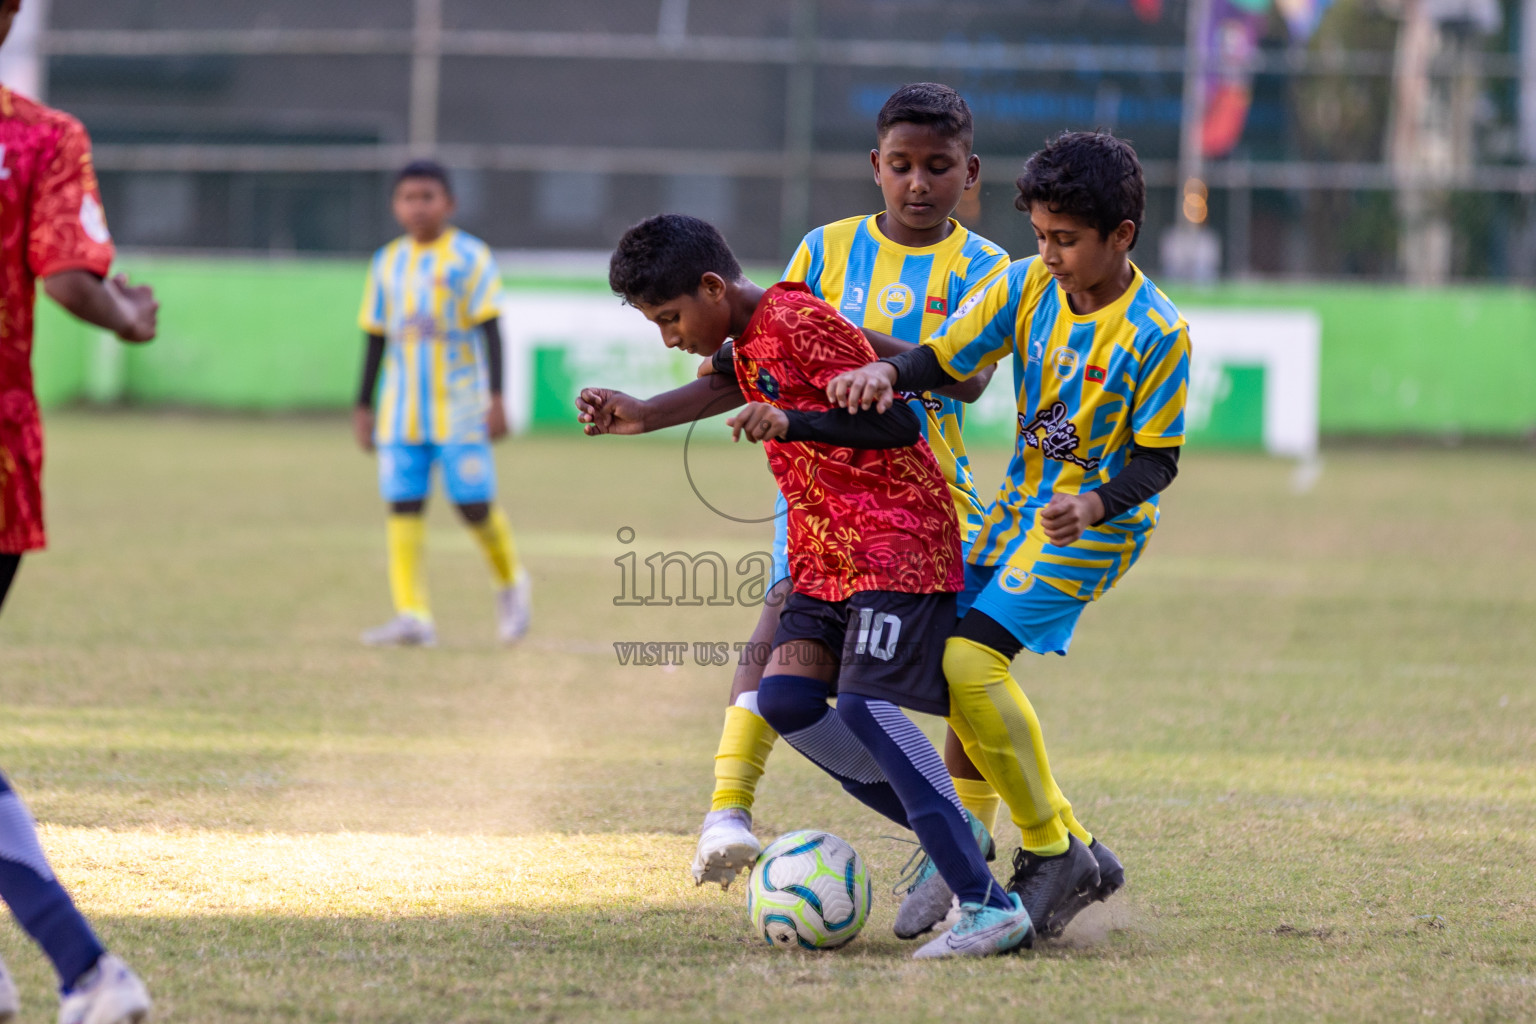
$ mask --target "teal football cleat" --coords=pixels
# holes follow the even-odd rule
[[[1031,918],[1016,894],[1009,893],[1010,908],[1006,910],[975,903],[961,903],[960,920],[953,928],[921,947],[914,955],[914,959],[925,959],[968,956],[977,957],[1001,954],[1032,945],[1034,933]]]

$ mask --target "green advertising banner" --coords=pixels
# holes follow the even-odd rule
[[[261,260],[128,255],[119,262],[134,278],[153,282],[162,303],[160,337],[148,346],[122,347],[98,331],[75,323],[41,298],[34,363],[39,394],[46,406],[80,400],[265,412],[342,409],[351,402],[362,348],[354,317],[362,288],[363,262],[350,259]],[[1314,430],[1326,436],[1529,436],[1536,432],[1536,295],[1525,289],[1485,287],[1432,290],[1325,284],[1246,285],[1168,289],[1185,313],[1307,312],[1321,327]],[[593,375],[638,388],[685,380],[694,368],[661,349],[650,326],[608,294],[603,279],[587,271],[566,275],[518,271],[507,275],[509,331],[525,313],[538,320],[540,304],[583,297],[590,305],[556,330],[545,318],[542,337],[524,339],[528,380],[517,381],[515,417],[527,429],[574,429],[563,401]],[[1275,367],[1265,359],[1224,355],[1217,361],[1208,420],[1193,435],[1207,443],[1254,444],[1254,424],[1272,423]],[[1001,441],[1003,420],[978,408],[973,418],[982,435]],[[1195,351],[1209,350],[1213,333],[1191,318]]]

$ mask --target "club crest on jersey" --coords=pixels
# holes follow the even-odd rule
[[[1006,593],[1017,595],[1025,593],[1032,587],[1034,580],[1032,574],[1025,570],[1014,567],[1007,567],[999,578],[999,585]]]
[[[1071,349],[1063,348],[1056,353],[1053,360],[1056,375],[1064,382],[1072,380],[1078,370],[1079,362],[1079,357],[1077,352]]]
[[[761,393],[771,399],[779,398],[780,388],[778,383],[769,373],[766,369],[759,369],[756,381],[757,388]]]
[[[915,295],[909,286],[901,282],[894,282],[881,289],[877,296],[876,303],[882,314],[893,319],[900,319],[913,309],[915,302]]]
[[[1073,464],[1088,472],[1096,471],[1101,463],[1099,458],[1083,458],[1076,453],[1080,442],[1075,424],[1071,421],[1065,402],[1057,401],[1047,410],[1038,412],[1033,419],[1026,422],[1022,413],[1018,415],[1021,440],[1030,447],[1040,450],[1044,456],[1056,461]]]

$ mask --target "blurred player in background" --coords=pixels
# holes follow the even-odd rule
[[[156,335],[157,305],[149,286],[129,286],[126,277],[107,278],[114,254],[91,161],[88,136],[78,120],[0,87],[0,338],[0,606],[4,602],[25,553],[45,547],[41,486],[42,432],[31,372],[36,278],[42,278],[45,292],[77,318],[111,331],[126,342],[146,342]],[[119,1024],[144,1020],[151,1004],[143,984],[117,957],[108,954],[49,867],[29,812],[0,774],[0,896],[53,963],[61,985],[60,1024]],[[0,1021],[12,1020],[18,1009],[16,987],[0,962]],[[0,0],[0,43],[8,34],[21,5],[20,0]]]
[[[366,451],[378,450],[380,489],[390,509],[387,530],[389,580],[396,617],[362,636],[367,645],[434,645],[437,637],[428,602],[423,559],[426,529],[424,512],[434,466],[441,466],[444,488],[485,553],[495,581],[498,637],[509,644],[524,636],[531,616],[531,580],[519,562],[509,521],[495,502],[495,471],[490,442],[507,435],[507,422],[502,397],[502,342],[499,329],[500,278],[488,245],[448,223],[456,207],[446,170],[437,163],[423,160],[408,165],[397,174],[392,201],[394,215],[406,234],[382,247],[371,260],[359,321],[366,336],[366,353],[354,418],[356,441]]]

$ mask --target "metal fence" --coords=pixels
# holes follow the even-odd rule
[[[764,0],[747,13],[725,0],[542,4],[480,0],[285,1],[255,10],[189,3],[124,3],[107,13],[85,0],[53,0],[34,45],[49,98],[87,121],[115,229],[124,244],[163,247],[363,252],[388,235],[388,174],[412,156],[433,154],[456,171],[463,224],[500,247],[602,249],[626,223],[664,207],[716,219],[748,258],[780,260],[807,227],[877,205],[866,158],[878,101],[903,81],[932,78],[959,86],[976,108],[985,185],[961,217],[1014,252],[1033,247],[1027,224],[1011,208],[1011,180],[1025,155],[1054,129],[1108,126],[1138,143],[1151,189],[1142,262],[1181,276],[1346,276],[1438,281],[1456,278],[1536,279],[1536,0],[1507,0],[1477,25],[1425,0],[1338,0],[1307,46],[1268,31],[1259,46],[1236,56],[1201,45],[1214,0],[1168,3],[1156,23],[1139,22],[1120,0],[940,3],[923,0]],[[1243,79],[1252,101],[1240,143],[1219,160],[1202,158],[1199,118],[1210,82]]]

